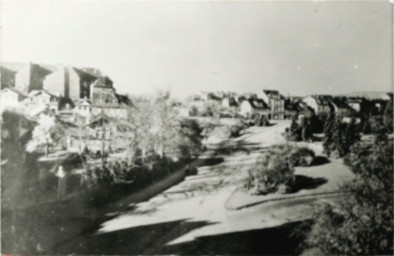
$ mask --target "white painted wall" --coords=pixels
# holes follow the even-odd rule
[[[0,91],[0,104],[2,107],[9,106],[15,106],[19,104],[18,99],[18,93],[15,92],[6,88]]]
[[[56,70],[54,70],[52,74],[47,75],[43,83],[44,83],[44,87],[43,88],[56,95],[60,96],[64,96],[65,76],[65,66],[60,64],[56,66]]]
[[[320,110],[319,107],[316,101],[312,96],[307,96],[309,97],[306,97],[302,100],[303,102],[314,110],[316,114],[321,111]]]
[[[252,106],[251,106],[249,101],[245,100],[241,103],[240,108],[239,114],[246,117],[248,115],[250,116],[252,113]]]

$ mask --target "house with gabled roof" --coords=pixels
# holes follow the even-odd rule
[[[270,119],[284,119],[285,111],[285,97],[278,92],[280,91],[274,90],[269,90],[263,89],[258,95],[258,97],[264,100],[268,105],[271,111],[268,117]]]
[[[250,98],[248,99],[242,100],[239,107],[239,114],[242,116],[246,118],[250,118],[256,115],[264,115],[268,117],[270,110],[269,106],[262,99]]]
[[[302,102],[303,102],[308,106],[313,109],[316,115],[323,114],[321,113],[327,114],[333,111],[333,106],[332,108],[331,102],[332,96],[328,95],[311,95],[304,98],[303,98]]]
[[[33,90],[39,90],[44,89],[44,82],[47,76],[53,72],[53,69],[50,67],[45,65],[33,63],[22,63],[2,62],[0,65],[1,88],[8,87],[12,87],[17,89],[23,93],[27,93]]]
[[[0,105],[3,107],[10,106],[14,106],[19,105],[20,102],[24,100],[24,99],[28,96],[17,89],[12,87],[5,87],[7,88],[3,88],[0,92]]]
[[[57,113],[58,111],[59,100],[59,96],[53,94],[47,91],[47,90],[42,89],[40,90],[33,90],[28,94],[28,98],[24,100],[24,105],[29,109],[34,109],[32,108],[38,109],[42,109],[47,108],[54,113]]]

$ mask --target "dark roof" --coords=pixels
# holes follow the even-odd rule
[[[208,92],[207,98],[211,100],[221,100],[224,98],[216,93],[210,92],[209,94]]]
[[[301,101],[302,102],[298,102],[298,107],[300,112],[304,112],[302,111],[308,112],[312,114],[314,113],[314,112],[313,108],[312,108],[303,102]]]
[[[109,124],[114,125],[119,128],[132,129],[136,128],[135,127],[127,121],[115,118],[105,115],[106,116],[101,116],[99,117],[87,124],[85,125],[92,128],[104,126],[102,125],[107,124],[105,125]]]
[[[329,106],[330,106],[330,102],[332,98],[330,95],[313,95],[312,97],[315,99],[318,105]]]
[[[53,71],[53,70],[47,67],[45,67],[39,64],[36,64],[30,63],[30,66],[31,72],[37,72],[40,76],[44,76],[44,77],[54,72]]]
[[[229,106],[232,107],[237,107],[238,105],[237,101],[236,101],[235,97],[228,97],[224,99],[228,99],[229,103]]]
[[[118,103],[120,104],[124,104],[128,106],[133,106],[133,104],[129,97],[127,95],[123,95],[115,93],[116,98],[118,99]]]
[[[94,83],[93,86],[97,88],[106,88],[113,89],[113,83],[111,79],[109,77],[105,76],[103,76],[99,77]]]
[[[252,108],[257,109],[263,110],[268,109],[269,109],[268,105],[263,101],[265,100],[259,99],[248,99],[249,102],[252,107]]]
[[[344,109],[351,109],[351,108],[346,102],[346,98],[342,97],[334,97],[332,98],[331,99],[331,103],[335,105],[336,107]]]
[[[313,109],[311,108],[307,105],[301,101],[290,100],[286,100],[285,103],[285,110],[287,111],[304,112],[314,113]]]
[[[64,109],[67,103],[70,104],[70,108],[74,108],[75,106],[74,102],[69,98],[63,97],[59,97],[58,109],[60,110]]]
[[[284,96],[283,96],[276,90],[263,90],[263,91],[269,98],[276,99],[285,99]]]
[[[84,77],[89,79],[89,80],[93,81],[100,77],[99,71],[98,73],[92,72],[93,69],[85,68],[82,69],[74,67],[73,68],[80,77]]]

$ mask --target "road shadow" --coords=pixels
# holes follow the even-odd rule
[[[294,222],[275,227],[263,229],[229,233],[217,235],[199,237],[192,241],[173,245],[169,245],[152,252],[158,254],[170,254],[193,255],[213,255],[217,254],[222,255],[295,255],[299,253],[299,246],[304,240],[305,234],[297,231],[306,223],[302,222]]]
[[[156,251],[160,252],[165,245],[171,241],[190,232],[195,229],[214,224],[213,222],[201,221],[188,221],[186,219],[179,220],[148,225],[139,226],[105,233],[80,235],[71,240],[66,243],[60,244],[52,250],[52,253],[59,254],[94,255],[128,255],[145,254]]]
[[[327,157],[319,155],[320,156],[317,156],[314,158],[312,163],[311,166],[315,166],[322,165],[329,163],[330,163],[330,161]]]
[[[224,160],[224,158],[222,157],[214,157],[205,159],[204,160],[200,166],[211,166],[219,164],[223,162]]]
[[[302,175],[296,175],[295,178],[295,182],[290,192],[288,193],[295,193],[301,190],[306,189],[314,189],[328,182],[329,181],[325,178],[319,177],[320,178],[315,178]]]

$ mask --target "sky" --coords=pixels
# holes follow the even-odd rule
[[[393,56],[392,49],[392,5],[387,1],[283,1],[279,2],[263,1],[190,1],[186,2],[108,1],[69,1],[59,0],[22,2],[0,1],[0,61],[54,64],[62,63],[82,67],[96,67],[112,79],[118,92],[133,94],[150,93],[160,90],[170,90],[172,94],[182,96],[203,91],[224,91],[257,92],[263,89],[276,89],[285,95],[306,95],[314,93],[337,94],[355,91],[392,91]]]

